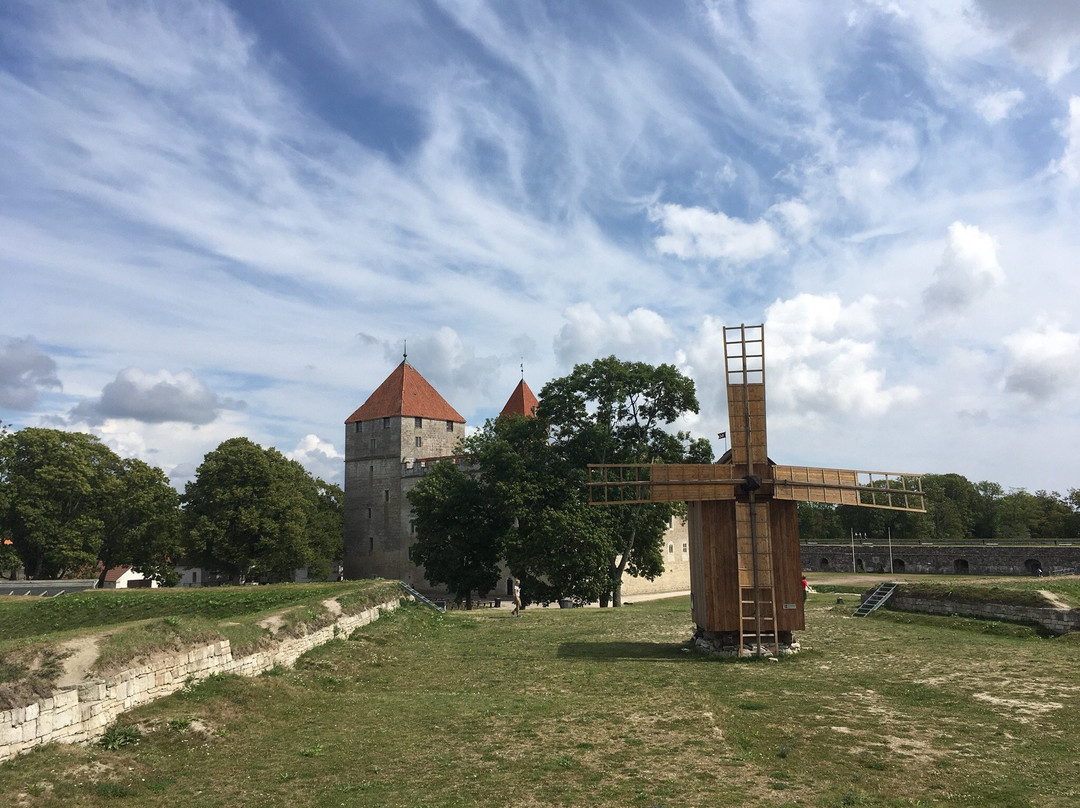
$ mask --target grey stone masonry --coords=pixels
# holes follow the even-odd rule
[[[428,418],[394,416],[346,424],[345,477],[345,576],[350,579],[377,577],[406,580],[410,585],[423,585],[423,570],[412,563],[408,553],[415,537],[412,523],[412,510],[406,495],[436,459],[450,456],[464,434],[464,423]]]
[[[234,657],[228,639],[167,654],[156,655],[149,661],[98,680],[88,681],[56,691],[50,696],[26,706],[0,711],[0,761],[12,758],[36,746],[52,742],[81,743],[95,740],[124,712],[167,695],[213,674],[233,674],[253,676],[277,666],[291,666],[301,655],[339,635],[345,635],[377,619],[381,614],[398,608],[401,599],[396,597],[357,614],[343,614],[332,624],[298,637],[282,638],[271,647],[245,656]]]
[[[964,544],[916,544],[894,541],[891,548],[886,541],[878,540],[872,542],[856,541],[853,548],[851,543],[803,542],[800,547],[804,570],[840,572],[882,572],[888,574],[927,574],[1035,575],[1040,569],[1047,575],[1080,574],[1080,541],[1048,541],[1044,544],[1023,546],[998,544],[991,542]]]
[[[903,595],[902,588],[884,604],[885,609],[949,616],[954,615],[1015,623],[1039,625],[1052,634],[1059,635],[1080,630],[1080,609],[1061,609],[988,603],[966,603],[926,598],[916,598]],[[870,593],[864,593],[863,599]]]

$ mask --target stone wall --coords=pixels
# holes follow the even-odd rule
[[[989,603],[964,603],[928,598],[917,598],[903,595],[902,587],[884,604],[886,609],[948,616],[955,615],[991,620],[1039,625],[1051,633],[1058,635],[1080,630],[1080,609],[1065,610],[1046,607],[1021,606]],[[863,599],[869,594],[864,592]]]
[[[1040,569],[1047,575],[1080,574],[1080,542],[1073,544],[1049,544],[1038,546],[1001,546],[993,544],[893,544],[890,559],[890,547],[886,542],[858,543],[854,544],[854,561],[851,543],[827,543],[805,542],[800,545],[801,561],[804,570],[842,572],[869,572],[882,572],[900,575],[906,573],[1001,575],[1032,575]]]
[[[52,695],[24,707],[0,711],[0,761],[11,758],[38,745],[51,742],[78,743],[95,740],[122,713],[177,691],[191,683],[215,674],[257,675],[278,665],[291,666],[303,654],[339,635],[346,636],[354,630],[375,620],[384,612],[395,610],[401,601],[396,598],[357,614],[340,615],[335,623],[298,637],[283,638],[269,648],[242,657],[234,657],[228,640],[156,656],[148,662],[128,668],[110,676],[55,691]]]

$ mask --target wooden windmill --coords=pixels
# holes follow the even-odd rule
[[[919,475],[776,465],[768,458],[766,425],[764,325],[724,327],[724,343],[731,449],[715,464],[593,465],[589,467],[590,504],[601,505],[685,501],[688,505],[692,610],[699,638],[744,652],[747,647],[760,655],[767,646],[778,654],[781,644],[791,643],[791,631],[804,629],[797,509],[797,501],[850,505],[923,512],[925,508]]]

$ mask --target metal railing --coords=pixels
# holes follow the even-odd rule
[[[446,609],[426,597],[404,581],[399,581],[399,585],[415,600],[441,613],[445,613]]]

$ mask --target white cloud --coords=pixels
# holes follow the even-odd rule
[[[1004,273],[998,262],[996,241],[992,236],[981,231],[977,226],[965,224],[959,221],[949,225],[948,238],[941,261],[934,271],[934,281],[921,292],[925,312],[932,317],[945,316],[965,310],[979,298],[1004,281]]]
[[[313,434],[304,435],[293,450],[284,453],[286,457],[300,463],[313,475],[327,481],[341,482],[343,475],[344,457],[331,442],[325,441]]]
[[[96,424],[108,419],[130,419],[146,423],[183,422],[195,425],[204,425],[216,420],[223,409],[240,409],[245,406],[244,402],[223,398],[214,393],[191,371],[185,370],[175,374],[164,370],[151,374],[136,368],[127,368],[119,372],[115,380],[105,385],[99,398],[95,400],[84,400],[72,409],[72,417]]]
[[[1046,77],[1050,83],[1056,83],[1080,65],[1080,17],[1075,0],[1042,0],[1030,3],[1019,3],[1014,0],[975,0],[974,6],[982,13],[985,21],[993,28],[1003,33],[1019,59]]]
[[[1007,364],[1003,383],[1005,391],[1021,394],[1035,401],[1046,401],[1068,390],[1077,391],[1080,374],[1080,333],[1067,331],[1055,324],[1045,324],[1037,327],[1022,330],[1014,333],[1002,340],[1007,352]]]
[[[766,319],[766,363],[770,401],[777,403],[787,416],[795,419],[834,414],[881,415],[897,404],[914,400],[918,394],[915,388],[908,386],[887,386],[885,372],[875,339],[876,330],[875,300],[867,296],[846,306],[835,294],[823,295],[800,294],[794,298],[776,302],[768,308]]]
[[[36,404],[42,388],[59,389],[61,385],[56,373],[56,362],[39,348],[33,338],[28,337],[21,339],[10,339],[0,345],[0,406],[14,410],[28,410]]]
[[[566,322],[555,337],[554,346],[556,358],[560,366],[569,368],[573,364],[612,354],[626,361],[655,361],[667,353],[666,344],[673,336],[671,328],[659,314],[647,308],[636,308],[624,316],[613,313],[601,316],[590,303],[580,303],[568,307],[562,314]]]
[[[665,204],[652,211],[652,219],[661,223],[665,233],[654,240],[658,252],[674,255],[682,259],[714,259],[739,264],[744,264],[781,252],[783,244],[780,237],[771,224],[764,220],[749,222],[730,217],[721,211],[712,212],[699,207],[685,207],[675,204]]]
[[[978,99],[975,103],[976,111],[986,120],[990,123],[996,123],[1010,116],[1017,104],[1024,100],[1025,96],[1021,90],[1017,89],[1004,90],[988,94]]]
[[[1069,102],[1069,118],[1062,128],[1066,143],[1064,152],[1060,160],[1056,162],[1055,168],[1072,183],[1076,184],[1080,183],[1080,96],[1073,96]]]

